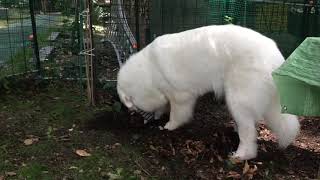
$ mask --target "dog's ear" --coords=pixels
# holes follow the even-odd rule
[[[134,108],[134,104],[133,103],[132,98],[131,96],[127,96],[126,93],[125,93],[121,90],[122,89],[118,87],[117,90],[121,101],[128,109],[132,109]]]
[[[123,98],[122,98],[124,102],[123,102],[126,106],[128,109],[132,109],[133,107],[133,105],[132,98],[125,95],[123,95]]]

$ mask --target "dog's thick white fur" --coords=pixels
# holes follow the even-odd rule
[[[164,35],[157,38],[150,44],[139,52],[131,56],[119,71],[118,78],[117,90],[121,100],[130,110],[138,108],[147,112],[156,112],[158,117],[170,104],[170,119],[164,129],[173,130],[188,122],[192,117],[195,104],[198,97],[210,91],[214,91],[217,96],[224,96],[230,111],[237,125],[240,141],[237,151],[232,155],[236,158],[243,160],[254,158],[257,154],[257,140],[256,123],[260,120],[264,119],[266,123],[278,137],[280,147],[285,148],[293,141],[299,132],[300,126],[296,116],[287,114],[281,114],[280,102],[271,73],[284,62],[284,58],[274,41],[252,30],[234,25],[213,25],[173,34]]]

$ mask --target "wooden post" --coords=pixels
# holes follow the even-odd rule
[[[89,39],[91,46],[91,53],[92,55],[90,56],[91,74],[90,73],[91,79],[91,91],[92,105],[95,106],[96,104],[96,68],[96,63],[94,53],[94,42],[93,29],[92,12],[93,14],[92,8],[92,0],[88,0],[88,12],[89,27],[88,31]]]

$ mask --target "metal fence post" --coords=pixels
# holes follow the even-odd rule
[[[36,68],[38,71],[38,75],[41,75],[41,65],[40,60],[39,49],[37,35],[37,31],[36,22],[34,14],[35,14],[34,9],[34,0],[29,0],[30,17],[31,19],[33,35],[34,45],[33,44],[34,50],[34,54],[36,58]]]
[[[24,60],[25,72],[27,72],[28,71],[27,66],[26,50],[26,46],[24,34],[23,15],[22,10],[23,6],[19,6],[20,10],[19,14],[20,20],[20,28],[22,41],[23,49]]]
[[[139,8],[140,4],[139,0],[135,0],[135,22],[136,34],[135,32],[136,36],[137,46],[137,50],[140,50],[140,44],[141,46],[140,39],[140,23]]]
[[[14,74],[14,66],[13,55],[13,51],[14,51],[12,47],[11,34],[12,33],[10,29],[9,14],[8,9],[6,9],[6,16],[7,30],[9,41],[9,49],[10,53],[11,67],[12,74]]]

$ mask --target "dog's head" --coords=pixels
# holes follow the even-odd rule
[[[119,97],[121,101],[127,108],[131,110],[135,110],[139,109],[148,112],[152,112],[166,104],[167,104],[167,100],[165,96],[161,93],[157,87],[156,82],[153,82],[152,75],[152,71],[145,63],[141,63],[140,59],[129,59],[120,69],[117,80],[117,90]]]
[[[147,112],[153,112],[161,107],[167,103],[167,100],[163,94],[156,90],[152,88],[144,88],[138,85],[135,85],[135,87],[130,86],[132,87],[124,88],[122,87],[121,82],[118,82],[117,91],[120,99],[123,104],[130,110],[141,110]]]

